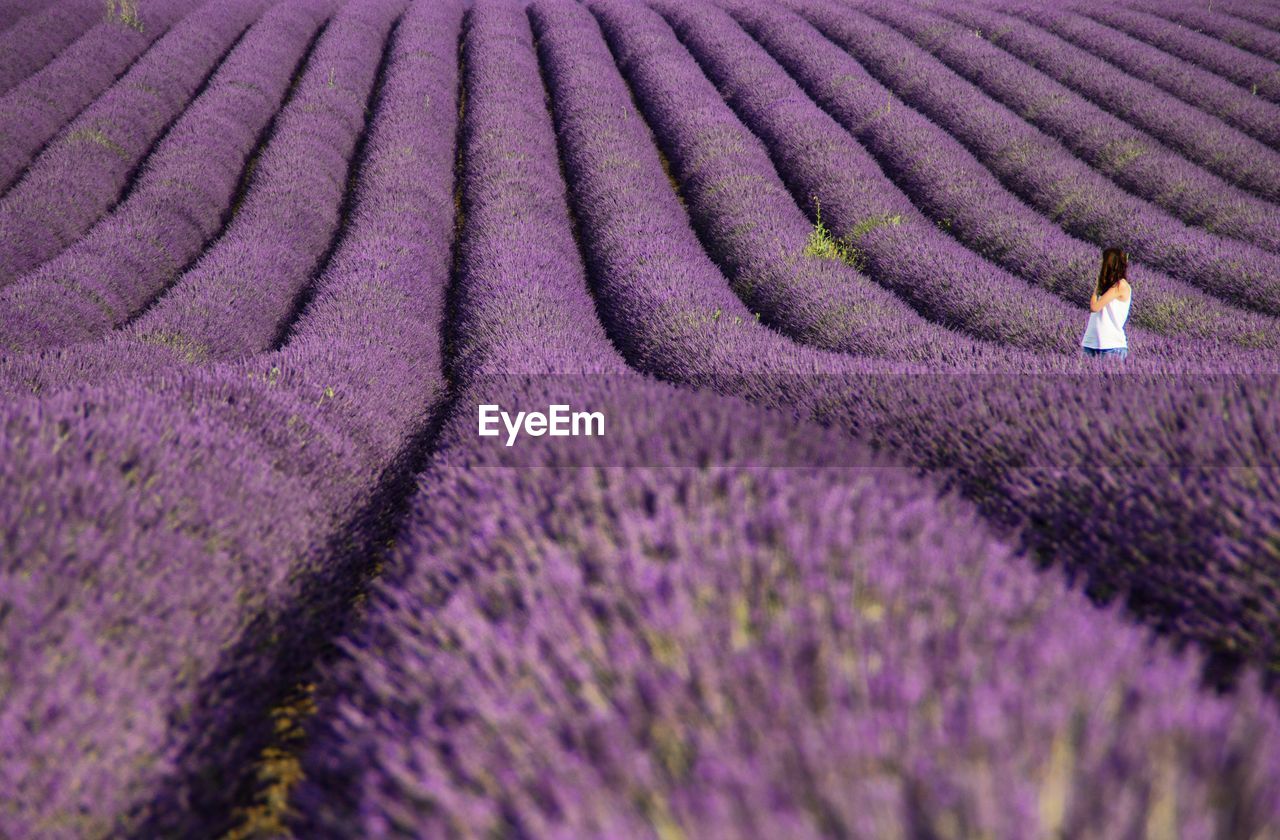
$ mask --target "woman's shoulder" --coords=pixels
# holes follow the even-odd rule
[[[1122,299],[1126,299],[1131,296],[1132,287],[1127,278],[1122,278],[1118,281],[1118,285],[1121,290]]]

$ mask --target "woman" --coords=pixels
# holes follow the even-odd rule
[[[1122,360],[1127,356],[1127,342],[1124,329],[1130,307],[1132,289],[1127,280],[1127,253],[1117,248],[1106,248],[1103,252],[1102,265],[1096,287],[1090,301],[1090,315],[1082,343],[1082,353],[1087,356],[1107,356]]]

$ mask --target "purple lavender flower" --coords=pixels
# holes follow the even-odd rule
[[[219,0],[199,9],[179,22],[118,81],[49,143],[29,168],[20,183],[0,200],[0,286],[6,285],[75,242],[128,189],[130,179],[158,136],[187,108],[189,100],[247,26],[262,12],[262,0]]]
[[[100,22],[42,69],[0,97],[0,191],[7,189],[20,177],[35,155],[66,123],[114,82],[117,76],[122,72],[189,9],[190,0],[157,0],[140,9],[135,0],[122,4],[110,3],[107,19]]]

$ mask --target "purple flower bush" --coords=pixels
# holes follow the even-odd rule
[[[780,165],[789,160],[813,161],[817,156],[807,151],[823,137],[854,150],[860,144],[938,227],[1013,273],[1071,301],[1072,329],[1078,329],[1078,308],[1096,281],[1097,247],[1071,237],[1008,192],[996,177],[946,132],[897,99],[852,59],[799,17],[783,9],[768,9],[745,3],[732,6],[733,13],[786,69],[774,64],[770,55],[722,15],[683,4],[659,6],[731,103],[774,148]],[[1247,347],[1274,346],[1280,338],[1274,318],[1233,307],[1146,266],[1133,265],[1133,276],[1142,288],[1130,316],[1133,323],[1165,335],[1231,342]],[[834,162],[829,170],[797,185],[814,190],[840,190],[842,165]],[[805,92],[840,122],[839,127],[804,98]],[[784,96],[795,106],[784,112],[774,104]],[[815,139],[803,145],[794,141],[811,130]],[[947,243],[947,251],[964,252],[957,244]],[[840,125],[854,137],[842,139]],[[1004,288],[1019,288],[1011,277]],[[947,242],[944,234],[936,233],[939,243]],[[886,259],[886,270],[896,264]]]
[[[618,437],[662,440],[680,461],[707,455],[687,449],[723,441],[705,469],[511,464],[500,454],[445,450],[427,474],[395,557],[375,590],[364,626],[342,643],[347,657],[328,675],[332,690],[313,729],[296,804],[296,833],[310,837],[437,837],[508,832],[518,836],[867,836],[899,830],[905,817],[923,832],[958,824],[974,834],[1034,836],[1059,830],[1095,833],[1157,819],[1200,837],[1237,825],[1259,832],[1276,825],[1275,715],[1251,684],[1229,698],[1205,698],[1194,665],[1045,573],[1040,575],[946,499],[895,467],[758,469],[735,465],[784,446],[791,425],[648,388],[627,386],[649,409]],[[847,442],[812,432],[830,464],[849,458]],[[696,436],[650,432],[653,416],[698,430]],[[467,416],[447,439],[471,437]]]
[[[0,286],[5,285],[75,242],[127,189],[130,177],[160,134],[169,126],[243,31],[263,9],[262,0],[216,0],[181,20],[123,76],[48,144],[17,185],[0,202]]]
[[[50,61],[91,26],[101,20],[103,6],[90,0],[75,2],[49,4],[7,24],[10,14],[21,14],[21,3],[6,3],[0,14],[0,69],[0,95],[4,94]]]
[[[1254,23],[1273,32],[1280,31],[1280,11],[1271,6],[1256,7],[1252,4],[1244,4],[1237,2],[1233,2],[1223,5],[1222,10],[1232,17]]]
[[[1002,316],[985,304],[1000,285],[1018,282],[987,262],[957,246],[931,224],[880,173],[872,160],[831,123],[826,129],[840,136],[832,141],[830,156],[823,160],[806,159],[809,166],[803,194],[817,196],[837,231],[855,231],[855,246],[864,253],[867,274],[901,296],[929,318],[964,329],[972,336],[1040,349],[1061,345],[1076,328],[1068,324],[1066,307],[1049,295],[1032,293],[1015,314]],[[693,345],[708,341],[713,332],[741,332],[755,317],[729,290],[719,271],[702,255],[699,243],[682,221],[683,212],[665,181],[645,183],[645,200],[668,205],[663,213],[631,213],[626,224],[635,228],[629,231],[609,229],[609,237],[628,241],[618,244],[630,253],[662,240],[668,253],[681,255],[679,272],[697,272],[700,281],[694,286],[669,273],[667,282],[687,295],[695,288],[701,300],[688,302],[693,309],[686,348],[693,353]],[[770,340],[749,351],[761,360],[762,370],[851,370],[843,360],[806,359],[795,346]],[[725,314],[709,332],[698,323],[717,310]],[[566,155],[571,183],[578,169],[588,169],[588,165],[574,166],[572,146]],[[601,247],[602,259],[613,260],[621,251],[609,245]],[[815,147],[816,140],[793,145],[796,155]],[[637,326],[639,330],[661,329],[660,319]],[[595,194],[583,197],[584,203],[595,204]],[[614,184],[600,184],[598,190],[612,191]],[[837,169],[844,174],[839,180],[830,177]],[[803,248],[804,240],[797,240],[790,247]],[[795,365],[780,360],[795,356]],[[649,145],[642,124],[640,137]],[[604,235],[591,230],[591,240]]]
[[[1016,109],[1030,109],[1039,101],[1056,96],[1063,104],[1031,112],[1031,121],[1135,193],[1191,223],[1273,250],[1280,250],[1280,223],[1274,218],[1275,202],[1280,195],[1280,153],[1232,128],[1209,119],[1202,112],[1067,43],[1011,17],[974,8],[948,9],[940,13],[982,34],[983,38],[1038,71],[1034,73],[985,49],[975,50],[992,64],[982,75],[982,88]],[[1177,185],[1174,201],[1162,196]],[[1082,98],[1063,94],[1069,89]]]
[[[289,70],[306,58],[308,45],[333,6],[329,0],[293,0],[273,6],[245,35],[198,97],[149,156],[127,199],[90,229],[83,238],[8,288],[0,290],[0,344],[14,350],[47,349],[99,337],[136,317],[182,274],[239,208],[247,161],[257,165],[256,150],[291,88]]]
[[[1201,367],[1167,361],[1144,376],[1100,377],[1050,363],[1008,375],[955,364],[946,373],[813,350],[789,341],[756,322],[700,247],[595,22],[564,7],[540,15],[535,5],[534,21],[588,272],[605,326],[628,363],[659,378],[740,396],[848,429],[922,466],[952,470],[965,491],[998,520],[1026,530],[1032,543],[1087,575],[1098,593],[1126,592],[1155,623],[1183,637],[1198,639],[1224,655],[1273,661],[1280,649],[1280,614],[1264,592],[1280,592],[1280,578],[1265,559],[1280,496],[1271,462],[1276,427],[1272,374],[1214,376]],[[1113,487],[1123,506],[1096,512],[1079,504],[1083,494],[1098,486]],[[1202,498],[1213,498],[1220,528],[1204,528]],[[1176,464],[1180,473],[1154,482]]]
[[[0,7],[0,33],[4,32],[38,12],[46,9],[43,0],[13,0]]]
[[[1043,4],[1011,3],[1000,6],[1001,10],[1038,26],[1105,60],[1128,74],[1154,84],[1186,102],[1226,122],[1274,148],[1280,145],[1280,108],[1219,76],[1079,14],[1065,12]]]
[[[1280,435],[1275,316],[1241,307],[1240,287],[1220,282],[1244,244],[1201,234],[1133,197],[1137,242],[1180,242],[1186,267],[1136,259],[1132,357],[1120,367],[1076,356],[1099,243],[1122,229],[1117,213],[1075,228],[1025,196],[1021,180],[1069,169],[1104,202],[1128,195],[1053,140],[1033,173],[1002,170],[964,113],[1009,114],[893,29],[834,5],[658,0],[213,0],[207,4],[114,0],[79,39],[31,2],[0,6],[0,43],[49,20],[49,43],[14,58],[44,64],[0,98],[0,158],[24,176],[0,196],[0,251],[10,267],[0,304],[0,838],[369,837],[1270,836],[1280,831],[1280,578],[1275,561]],[[918,72],[956,103],[945,119],[893,95]],[[598,430],[571,439],[535,425],[560,403],[599,417]],[[868,58],[827,30],[827,16],[869,27]],[[482,434],[488,404],[527,418],[505,438]],[[96,130],[118,145],[86,144],[67,140]]]
[[[374,0],[345,7],[324,34],[292,100],[278,117],[271,143],[264,149],[243,202],[218,241],[143,315],[129,325],[129,334],[141,341],[161,344],[198,359],[229,358],[271,348],[287,324],[297,296],[305,289],[339,227],[342,200],[352,159],[365,118],[387,32],[405,5],[404,0]]]
[[[110,86],[119,75],[191,8],[192,0],[156,0],[134,15],[117,13],[98,23],[49,64],[0,97],[0,191],[7,189],[20,177],[38,151],[72,118]]]
[[[904,32],[925,41],[935,30],[924,13],[887,5],[861,6],[878,17],[822,0],[791,0],[819,30],[845,49],[888,89],[948,131],[999,177],[1005,185],[1072,234],[1094,242],[1124,248],[1143,261],[1223,299],[1271,315],[1280,314],[1280,255],[1186,225],[1166,212],[1131,195],[1074,156],[1056,140],[1023,121],[1023,116],[990,98],[982,89],[943,64]],[[972,56],[955,57],[956,63],[974,61]],[[880,20],[891,20],[902,32]]]
[[[617,411],[614,442],[524,456],[476,445],[467,412],[445,426],[398,544],[359,629],[344,640],[306,750],[292,827],[303,837],[374,837],[509,833],[532,836],[822,836],[898,830],[905,809],[922,830],[950,824],[1004,836],[1062,830],[1086,832],[1158,818],[1197,834],[1236,823],[1257,831],[1276,821],[1270,743],[1279,733],[1272,709],[1247,685],[1229,699],[1204,701],[1193,665],[1017,558],[952,497],[889,465],[781,470],[751,468],[763,450],[808,463],[866,464],[867,455],[841,436],[734,403],[619,374],[548,388],[544,397],[642,403],[651,410]],[[539,174],[556,166],[555,140],[541,103],[532,36],[519,6],[480,1],[469,18],[466,48],[465,194],[486,207],[483,221],[468,212],[462,235],[471,255],[497,266],[520,264],[524,243],[496,221],[542,217],[546,260],[560,241],[557,277],[576,275],[564,202]],[[548,343],[538,350],[517,330],[487,329],[472,321],[521,309],[525,291],[513,280],[486,288],[498,307],[459,313],[475,359],[520,355],[527,370],[580,372],[571,337],[586,328],[584,349],[608,358],[610,350],[593,330],[585,282],[533,308]],[[551,53],[581,45],[547,38],[591,23],[576,4],[539,3],[531,8],[540,45]],[[523,108],[471,111],[470,104],[517,96]],[[638,465],[619,470],[606,447],[626,447]],[[630,10],[601,2],[595,9],[619,22]],[[492,152],[473,181],[471,153]]]
[[[660,18],[638,6],[599,6],[600,20],[615,57],[670,164],[691,215],[707,247],[719,261],[746,305],[760,312],[763,321],[809,345],[867,355],[943,363],[963,357],[980,357],[986,366],[1017,362],[1018,354],[968,340],[919,316],[887,288],[882,288],[842,261],[813,256],[807,244],[813,226],[776,175],[765,147],[742,124]],[[1062,325],[1039,336],[1044,346],[1069,347],[1069,335],[1079,330],[1077,313],[1062,312]],[[928,281],[928,269],[910,265],[885,285],[902,288]],[[924,226],[910,225],[917,238]]]
[[[1280,19],[1273,11],[1269,16],[1265,10],[1254,10],[1238,4],[1227,4],[1226,14],[1213,14],[1211,10],[1162,2],[1145,2],[1136,4],[1136,8],[1178,23],[1195,31],[1226,42],[1236,47],[1272,61],[1280,61],[1280,33],[1273,31],[1280,23]]]
[[[1070,7],[1085,15],[1179,58],[1186,60],[1227,79],[1271,103],[1280,104],[1280,72],[1274,62],[1248,52],[1226,42],[1143,12],[1107,4],[1087,4]]]
[[[3,481],[20,492],[4,505],[4,658],[0,704],[0,764],[5,794],[0,803],[0,833],[13,836],[83,837],[139,830],[153,835],[217,832],[228,816],[224,805],[202,829],[172,827],[202,797],[218,804],[224,782],[207,767],[183,767],[191,755],[229,754],[213,767],[250,761],[264,734],[220,722],[262,697],[246,690],[270,684],[277,661],[292,646],[315,655],[285,618],[321,604],[341,576],[331,557],[334,542],[360,537],[347,532],[354,509],[368,500],[445,392],[439,353],[453,216],[451,199],[456,83],[454,56],[461,5],[416,4],[396,30],[379,109],[374,115],[350,227],[284,349],[232,364],[189,367],[177,373],[122,375],[42,400],[26,399],[5,407]],[[354,51],[368,31],[369,6],[355,6],[337,16],[328,37],[352,39],[332,57]],[[245,648],[229,663],[224,658],[235,643]],[[228,734],[226,743],[205,744],[216,733]]]

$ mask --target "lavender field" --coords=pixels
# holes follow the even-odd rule
[[[0,0],[0,840],[80,838],[1029,838],[1280,839],[1280,1],[1263,0]],[[1080,355],[1104,246],[1126,251],[1133,294],[1124,362]],[[559,404],[601,417],[598,432],[559,436],[528,422],[483,435],[485,408],[542,413]]]

